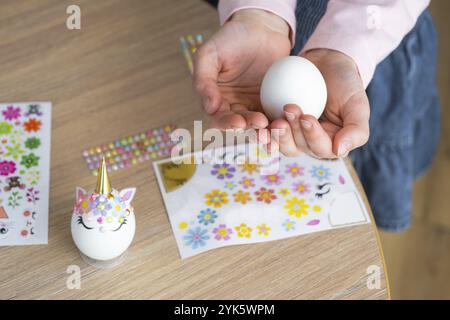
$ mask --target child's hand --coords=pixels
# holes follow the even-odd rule
[[[321,72],[326,82],[328,94],[327,103],[323,114],[318,122],[313,116],[302,114],[301,110],[295,105],[286,105],[284,109],[287,121],[283,119],[272,121],[271,128],[281,129],[278,141],[272,139],[270,148],[279,148],[281,152],[287,155],[295,155],[302,151],[319,158],[329,158],[344,157],[352,150],[367,143],[369,135],[369,102],[356,66],[352,59],[342,53],[326,49],[315,49],[307,52],[303,56],[313,62]]]
[[[289,55],[291,44],[289,37],[289,26],[283,19],[266,11],[255,9],[247,9],[236,12],[230,21],[226,22],[220,30],[196,52],[194,60],[194,88],[201,97],[204,110],[213,117],[213,126],[223,129],[236,128],[264,128],[268,126],[268,119],[262,112],[259,95],[261,83],[264,75],[273,62],[285,56]]]

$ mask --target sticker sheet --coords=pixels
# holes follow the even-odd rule
[[[169,124],[162,127],[153,129],[109,142],[96,147],[89,148],[83,151],[82,154],[92,174],[96,176],[101,163],[102,156],[104,156],[109,171],[115,171],[130,167],[148,160],[153,160],[170,155],[172,146],[174,145],[170,138],[171,133],[176,127],[173,125]]]
[[[15,245],[47,244],[48,236],[49,175],[51,126],[51,102],[29,102],[27,103],[14,103],[0,104],[0,246]]]
[[[370,219],[363,201],[343,160],[328,161],[315,159],[304,154],[294,158],[280,156],[276,158],[266,157],[265,161],[238,161],[239,150],[235,147],[198,152],[178,159],[157,161],[153,164],[181,257],[186,258],[208,250],[229,245],[246,244],[281,239],[326,230],[368,223]],[[187,159],[196,159],[197,164],[187,163]],[[238,146],[244,155],[246,146]]]

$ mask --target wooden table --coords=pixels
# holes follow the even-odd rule
[[[75,187],[94,188],[95,182],[81,156],[82,149],[168,123],[190,128],[194,120],[203,117],[198,102],[191,89],[190,76],[179,48],[178,37],[187,33],[202,33],[209,37],[218,27],[217,13],[209,6],[198,0],[116,0],[76,1],[82,9],[82,30],[66,30],[66,8],[74,1],[58,0],[23,1],[3,0],[0,6],[0,102],[37,100],[54,102],[53,116],[49,242],[47,246],[0,247],[0,299],[40,298],[56,299],[67,298],[122,298],[295,299],[299,298],[352,299],[387,299],[388,293],[382,257],[374,225],[370,224],[308,235],[267,243],[221,248],[181,261],[150,162],[111,174],[112,183],[118,188],[137,186],[138,192],[134,202],[138,222],[136,235],[125,262],[114,270],[98,270],[84,263],[71,239],[70,226]],[[381,290],[369,290],[366,285],[367,269],[371,264],[381,267]],[[69,290],[66,286],[69,265],[80,265],[82,276],[81,289]]]

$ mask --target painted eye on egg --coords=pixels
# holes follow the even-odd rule
[[[0,235],[4,235],[8,233],[9,229],[5,227],[1,227],[0,230]]]
[[[126,225],[127,219],[122,220],[124,221],[119,225],[119,227],[114,230],[113,231],[113,232],[118,231],[125,223]]]
[[[80,217],[79,215],[78,220],[78,224],[80,224],[85,228],[89,230],[94,229],[91,227],[86,226],[81,215]]]

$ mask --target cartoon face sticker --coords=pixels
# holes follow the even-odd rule
[[[77,188],[76,195],[76,202],[72,217],[71,226],[72,236],[76,245],[82,253],[91,258],[97,260],[109,260],[117,257],[126,251],[132,241],[135,231],[135,218],[132,206],[130,204],[134,196],[136,189],[131,188],[120,191],[114,190],[109,195],[95,194],[88,194],[81,188]]]
[[[24,189],[26,188],[26,185],[22,183],[21,184],[20,177],[18,176],[8,177],[7,180],[8,186],[5,186],[4,189],[5,192],[8,192],[15,188]]]
[[[14,226],[14,224],[9,218],[4,207],[0,207],[0,240],[3,240],[7,238],[11,232]]]
[[[14,223],[12,222],[0,222],[0,240],[3,240],[7,238],[11,233],[14,228]]]
[[[32,104],[28,106],[28,112],[24,115],[28,116],[33,115],[41,116],[42,114],[42,112],[40,110],[40,105],[38,104]]]

